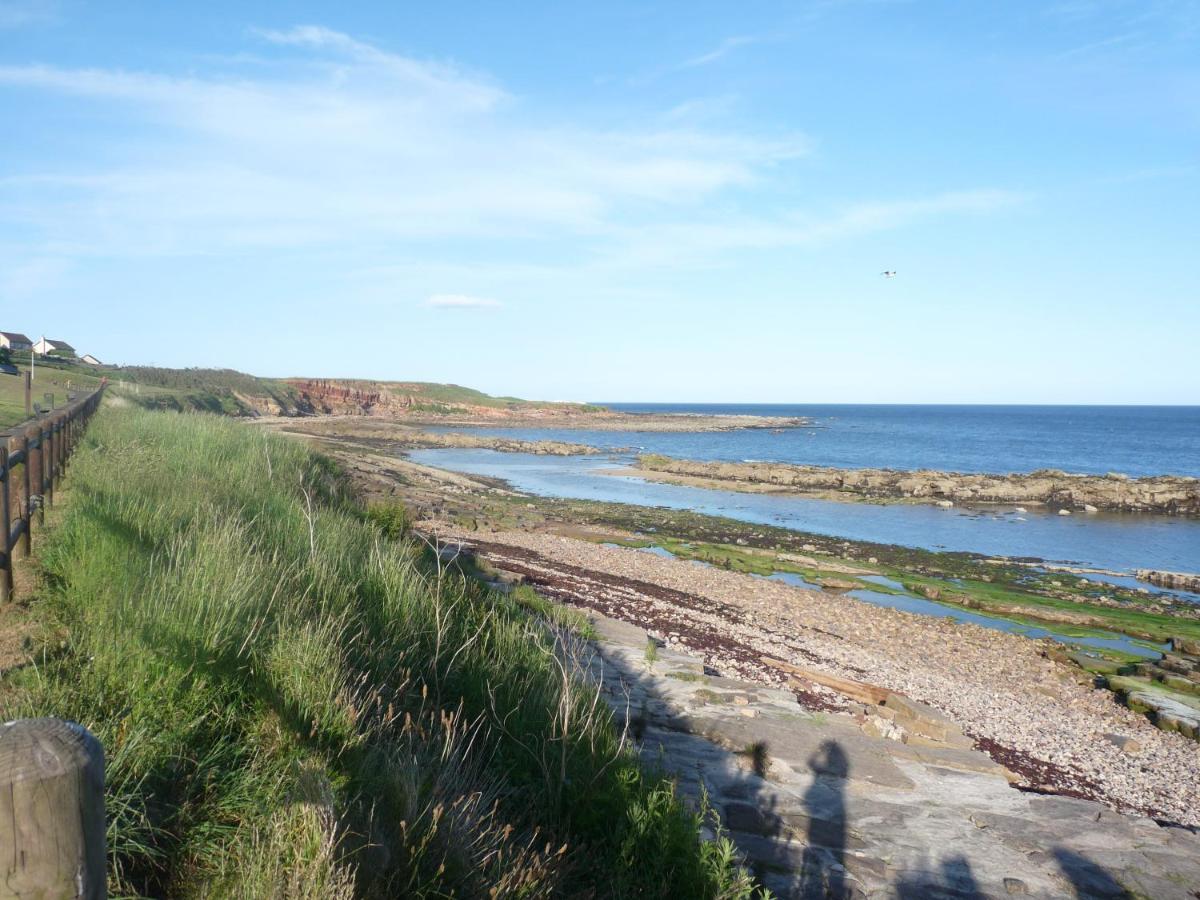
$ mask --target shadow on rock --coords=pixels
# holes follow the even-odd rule
[[[1079,853],[1060,847],[1053,850],[1053,854],[1063,873],[1073,886],[1077,897],[1107,900],[1118,898],[1132,899],[1134,895],[1105,870]]]
[[[968,860],[961,856],[951,856],[941,861],[938,868],[925,871],[904,873],[895,884],[896,896],[902,900],[982,900],[989,896],[980,889]]]
[[[809,818],[802,870],[803,874],[801,896],[805,898],[843,898],[848,896],[845,865],[846,829],[845,783],[850,771],[849,758],[837,741],[825,741],[807,762],[815,778],[804,794],[803,803]]]

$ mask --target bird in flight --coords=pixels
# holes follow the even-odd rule
[[[883,277],[888,278],[894,278],[896,274],[896,270],[885,270],[884,272],[880,273]]]

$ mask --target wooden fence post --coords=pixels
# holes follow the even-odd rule
[[[4,552],[4,567],[0,575],[0,602],[8,603],[13,597],[13,572],[12,553],[13,547],[10,542],[11,527],[10,488],[10,470],[8,460],[8,436],[2,436],[0,447],[0,516],[3,522],[3,534],[0,538]]]
[[[59,440],[57,432],[58,416],[54,414],[47,426],[49,446],[47,455],[48,459],[47,480],[47,485],[45,493],[45,505],[50,507],[53,503],[55,478],[58,470],[57,457],[57,452]]]
[[[32,502],[31,457],[30,443],[28,430],[24,430],[22,437],[23,457],[23,501],[19,509],[20,517],[24,523],[24,529],[20,539],[20,545],[23,555],[27,557],[31,552],[31,539],[32,523],[31,506]]]
[[[49,460],[47,441],[47,429],[45,421],[38,423],[38,455],[39,459],[37,483],[37,494],[39,498],[38,507],[38,525],[44,527],[45,523],[45,511],[47,490],[46,486],[47,476],[47,464]]]
[[[106,896],[106,862],[104,792],[104,753],[99,741],[79,724],[43,717],[0,724],[0,868],[0,900],[39,898],[79,898],[83,900],[103,900]]]

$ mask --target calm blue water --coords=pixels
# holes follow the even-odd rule
[[[942,509],[929,505],[884,505],[830,501],[783,495],[751,494],[654,482],[602,473],[627,467],[632,457],[553,457],[485,450],[437,449],[408,452],[413,461],[456,471],[505,479],[517,490],[545,496],[599,500],[688,510],[844,538],[933,549],[966,551],[1013,557],[1030,557],[1127,573],[1138,567],[1191,572],[1200,570],[1200,520],[1148,515],[1076,515],[1062,517],[1033,509],[1019,515],[1012,507]]]
[[[642,404],[608,403],[611,408],[632,412],[771,415],[810,418],[817,427],[786,430],[778,435],[766,430],[701,433],[612,432],[551,429],[470,429],[473,433],[585,443],[606,448],[631,447],[681,458],[724,461],[765,460],[839,467],[880,467],[993,473],[1026,472],[1047,468],[1083,473],[1119,472],[1134,476],[1167,474],[1200,476],[1200,407],[882,405]]]

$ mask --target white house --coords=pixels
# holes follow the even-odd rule
[[[74,348],[65,341],[51,340],[42,337],[35,343],[33,348],[39,355],[43,356],[56,355],[70,357],[74,357],[75,353]]]
[[[32,349],[33,345],[30,339],[24,334],[0,331],[0,346],[12,350],[28,351]]]
[[[99,366],[104,364],[92,354],[86,354],[81,357],[81,361],[89,365]]]

